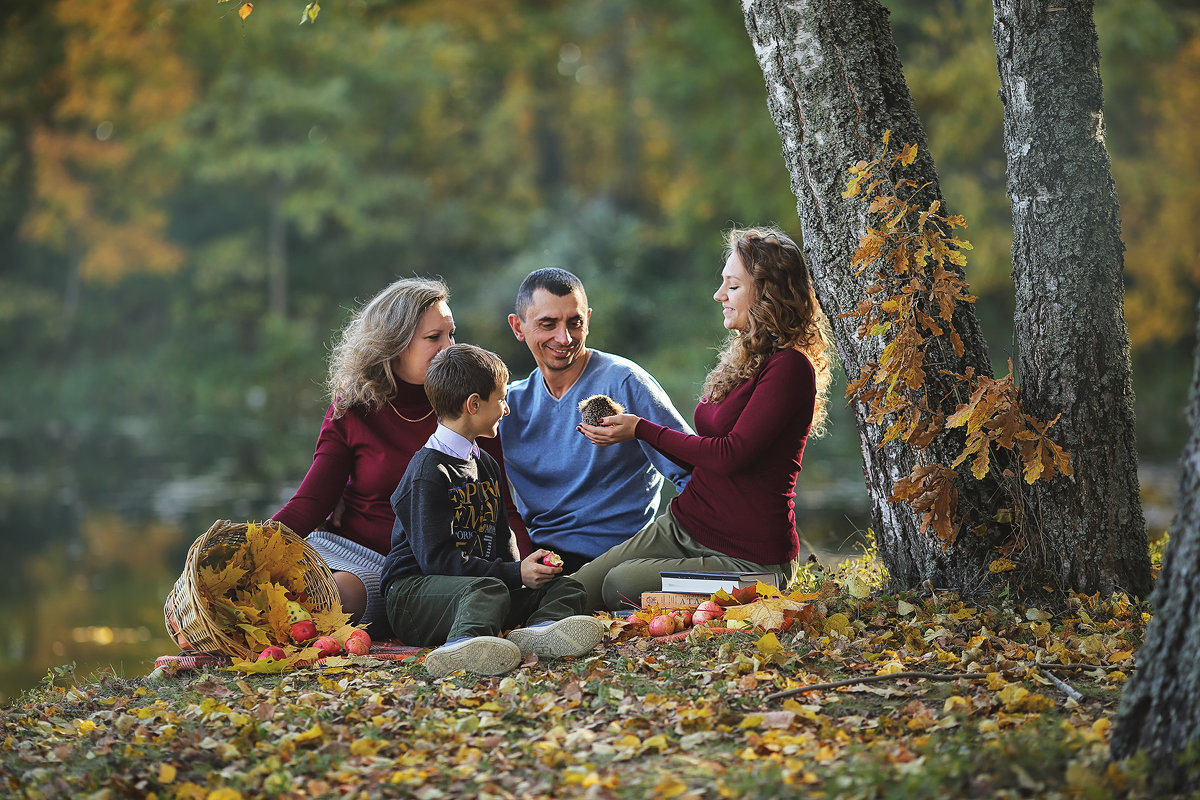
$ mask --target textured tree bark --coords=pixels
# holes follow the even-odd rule
[[[913,142],[919,146],[919,157],[904,175],[926,185],[918,204],[925,205],[941,196],[936,170],[904,78],[885,9],[873,0],[743,0],[746,25],[767,86],[768,104],[779,132],[802,227],[805,253],[814,275],[819,302],[831,320],[836,347],[847,374],[857,378],[862,364],[877,356],[886,342],[856,338],[857,320],[840,319],[838,315],[855,310],[873,275],[855,275],[848,265],[867,224],[862,198],[842,199],[850,165],[874,158],[885,131],[891,130],[892,152]],[[894,481],[909,474],[917,456],[909,447],[894,442],[880,449],[885,429],[865,422],[864,408],[855,404],[867,488],[872,498],[872,521],[880,553],[894,584],[913,587],[927,581],[936,586],[968,591],[985,590],[992,579],[986,567],[997,556],[991,546],[1008,531],[994,522],[996,485],[971,478],[957,481],[963,533],[948,551],[932,534],[920,534],[919,522],[906,504],[888,504]],[[965,397],[936,370],[974,368],[978,374],[991,375],[986,345],[971,307],[960,308],[952,321],[966,348],[965,358],[958,360],[948,346],[930,352],[931,398],[944,398],[941,410],[948,415]],[[951,434],[935,441],[925,453],[929,460],[949,464],[961,448],[961,440]]]
[[[1123,253],[1117,200],[1104,138],[1099,57],[1091,0],[994,0],[994,29],[1004,106],[1004,140],[1008,169],[1008,189],[1014,221],[1013,276],[1016,289],[1015,336],[1019,353],[1022,405],[1033,416],[1049,421],[1062,414],[1050,434],[1072,457],[1076,475],[1035,482],[1026,493],[1025,512],[1039,531],[1048,574],[1063,586],[1090,593],[1120,590],[1144,597],[1151,589],[1147,540],[1139,493],[1127,332],[1123,311]]]
[[[1176,763],[1173,756],[1200,740],[1200,616],[1195,612],[1200,605],[1200,350],[1198,346],[1189,410],[1190,436],[1182,456],[1178,514],[1173,525],[1162,571],[1152,597],[1155,612],[1137,656],[1138,669],[1124,692],[1111,745],[1114,758],[1129,757],[1139,750],[1146,750],[1157,757],[1153,762],[1180,788],[1194,788],[1200,784],[1200,763],[1194,758],[1190,766]]]

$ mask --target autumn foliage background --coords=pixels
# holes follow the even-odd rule
[[[352,306],[400,274],[437,274],[449,282],[460,339],[496,349],[519,375],[533,366],[503,325],[517,283],[531,268],[556,263],[579,273],[590,289],[594,345],[638,359],[660,379],[682,409],[690,409],[721,333],[710,297],[719,266],[722,228],[771,220],[796,233],[795,202],[737,3],[466,0],[457,3],[363,1],[325,6],[316,24],[298,25],[303,3],[261,0],[244,24],[228,6],[196,0],[9,0],[0,14],[0,359],[0,554],[13,568],[0,593],[7,620],[0,663],[6,693],[33,684],[49,665],[114,661],[131,676],[167,647],[159,610],[190,542],[216,518],[254,519],[270,514],[305,472],[323,406],[321,385],[328,342]],[[1106,98],[1107,139],[1121,204],[1141,456],[1147,468],[1173,464],[1181,445],[1200,263],[1200,156],[1191,144],[1200,121],[1200,19],[1185,0],[1096,3]],[[886,2],[951,213],[967,219],[969,287],[1002,375],[1011,314],[1010,227],[989,2],[924,2]],[[844,544],[864,504],[853,425],[844,413],[806,454],[800,500],[805,533],[817,546]],[[1173,487],[1148,470],[1148,495]]]

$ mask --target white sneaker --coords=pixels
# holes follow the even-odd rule
[[[575,615],[557,621],[539,623],[533,626],[514,629],[506,637],[518,646],[522,654],[535,653],[539,656],[550,657],[577,656],[590,652],[603,639],[604,625],[593,616]]]
[[[451,641],[429,653],[424,662],[427,671],[431,677],[440,677],[458,670],[465,670],[483,675],[501,675],[512,671],[520,665],[523,655],[519,647],[509,640],[493,636],[462,637]]]

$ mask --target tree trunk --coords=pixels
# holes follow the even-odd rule
[[[1151,589],[1147,541],[1139,494],[1127,332],[1123,311],[1123,249],[1116,196],[1104,141],[1099,57],[1091,0],[1067,0],[1050,4],[1028,0],[993,0],[995,39],[1004,106],[1004,143],[1008,167],[1008,189],[1014,221],[1013,276],[1016,289],[1015,336],[1019,353],[1022,404],[1026,412],[1044,421],[1059,417],[1051,437],[1071,454],[1076,474],[1035,482],[1026,493],[1024,513],[1039,533],[1048,575],[1062,586],[1089,593],[1121,590],[1144,597]]]
[[[1123,696],[1111,743],[1114,758],[1129,757],[1139,750],[1146,750],[1156,757],[1154,761],[1181,788],[1200,786],[1200,763],[1193,759],[1190,768],[1175,763],[1173,756],[1200,740],[1200,617],[1195,610],[1200,607],[1200,349],[1198,345],[1189,411],[1190,437],[1182,456],[1178,511],[1165,556],[1164,565],[1152,598],[1155,611],[1137,655],[1138,667]]]
[[[878,337],[865,341],[856,338],[857,320],[838,317],[855,309],[874,278],[867,271],[857,276],[849,265],[867,221],[862,198],[842,199],[851,164],[873,159],[887,129],[894,149],[914,143],[920,147],[917,159],[904,176],[926,185],[917,201],[922,207],[942,198],[936,170],[906,84],[885,9],[873,0],[826,0],[801,4],[779,0],[744,0],[743,5],[747,27],[766,83],[768,103],[783,144],[783,152],[797,200],[806,257],[813,273],[819,302],[831,321],[835,343],[847,375],[857,377],[863,364],[877,357],[884,344]],[[882,558],[896,586],[915,586],[927,581],[935,586],[966,590],[986,589],[989,581],[987,566],[996,556],[992,545],[1008,531],[993,521],[997,486],[987,481],[975,481],[963,466],[957,486],[963,533],[949,550],[932,533],[921,534],[918,519],[906,504],[888,504],[895,480],[908,475],[918,457],[910,447],[894,441],[880,449],[886,428],[866,422],[863,406],[855,404],[867,488],[872,499],[872,522]],[[942,400],[942,412],[949,415],[966,396],[938,368],[960,371],[969,366],[982,375],[991,375],[986,345],[971,307],[961,305],[952,322],[965,345],[965,357],[957,360],[948,345],[929,353],[929,397]],[[953,434],[940,436],[924,453],[926,460],[949,465],[961,449],[962,439]]]

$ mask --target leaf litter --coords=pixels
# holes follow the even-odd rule
[[[1143,761],[1108,762],[1108,740],[1121,688],[1135,664],[1149,610],[1123,596],[1062,595],[1041,609],[1003,600],[970,603],[949,592],[882,594],[882,568],[870,552],[833,570],[807,567],[799,590],[787,595],[760,585],[754,599],[727,597],[726,620],[656,641],[645,635],[645,614],[606,619],[606,640],[591,656],[553,661],[530,659],[511,675],[486,679],[463,673],[431,680],[417,659],[391,663],[354,657],[277,674],[240,674],[227,669],[154,681],[103,674],[79,683],[55,672],[0,713],[0,783],[14,797],[142,797],[220,800],[256,797],[583,798],[714,798],[795,794],[816,797],[996,796],[1001,797],[1155,797],[1151,770]]]

